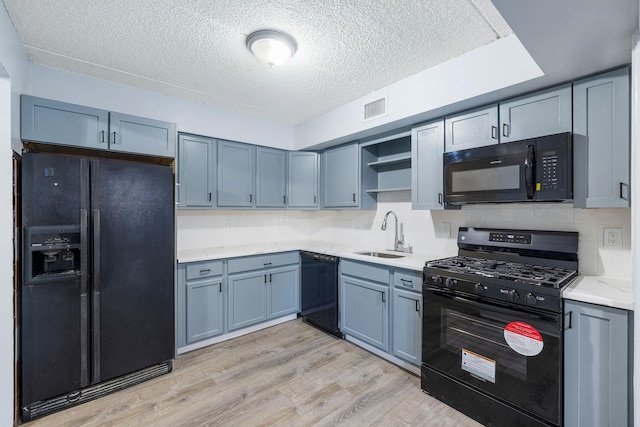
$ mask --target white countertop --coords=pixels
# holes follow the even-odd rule
[[[625,279],[602,276],[580,276],[563,291],[563,298],[576,301],[591,303],[628,310],[634,310],[632,286],[630,279]]]
[[[217,247],[183,250],[178,251],[178,263],[217,259],[222,259],[243,256],[259,255],[259,254],[300,250],[322,253],[323,254],[358,260],[417,271],[422,271],[426,261],[456,255],[455,253],[432,253],[428,254],[406,253],[397,253],[405,256],[398,258],[383,258],[356,254],[355,252],[367,250],[372,251],[392,253],[388,250],[377,248],[372,248],[332,242],[314,241],[291,241],[273,243]]]
[[[182,250],[178,251],[178,262],[182,263],[216,259],[221,259],[270,253],[301,250],[314,252],[389,266],[417,271],[422,271],[426,261],[452,256],[457,253],[434,252],[429,254],[408,254],[400,258],[382,258],[356,254],[355,252],[366,250],[381,252],[390,252],[384,249],[355,246],[351,244],[317,241],[287,241],[272,243],[216,247]],[[576,301],[598,304],[611,307],[629,310],[634,310],[632,287],[630,280],[603,276],[580,276],[563,291],[563,298]]]

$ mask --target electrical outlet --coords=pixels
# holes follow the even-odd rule
[[[623,248],[622,235],[622,228],[604,228],[604,242],[603,247]]]

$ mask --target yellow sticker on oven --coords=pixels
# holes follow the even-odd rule
[[[486,357],[462,348],[462,361],[461,366],[462,370],[469,372],[474,377],[483,381],[489,381],[495,384],[495,378],[496,364],[495,360],[490,359]]]
[[[540,191],[541,189],[541,183],[536,183],[536,191]]]
[[[518,353],[525,356],[536,356],[543,350],[544,344],[542,336],[536,328],[526,322],[516,321],[506,325],[504,329],[504,338],[509,347]]]

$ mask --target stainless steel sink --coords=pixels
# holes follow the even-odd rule
[[[401,258],[407,256],[404,254],[394,254],[385,252],[371,251],[357,251],[359,252],[354,252],[355,254],[369,256],[383,258]]]

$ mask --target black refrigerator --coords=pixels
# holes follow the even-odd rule
[[[23,270],[19,301],[20,354],[20,387],[22,420],[26,421],[109,393],[170,371],[174,354],[174,225],[173,172],[170,166],[121,160],[87,158],[46,153],[24,152],[22,159],[22,200]]]

